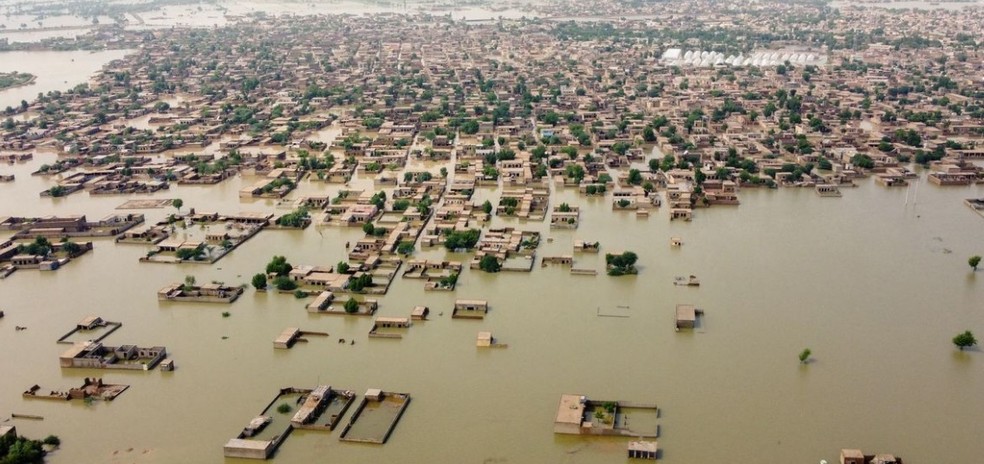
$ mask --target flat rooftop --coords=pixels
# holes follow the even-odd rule
[[[263,440],[233,438],[227,441],[225,448],[247,449],[252,450],[265,450],[271,445],[271,441]]]
[[[582,398],[586,398],[580,395],[564,394],[561,398],[555,422],[557,423],[574,424],[580,425],[582,423],[585,409],[585,405],[582,401]]]
[[[676,317],[677,321],[685,321],[696,322],[696,308],[694,305],[682,304],[676,306]]]

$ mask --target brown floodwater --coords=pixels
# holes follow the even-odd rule
[[[146,248],[98,240],[94,251],[56,272],[19,271],[0,283],[0,301],[7,316],[0,321],[0,412],[43,415],[44,422],[13,421],[28,436],[60,435],[64,446],[50,457],[50,462],[222,462],[222,448],[282,387],[326,384],[363,393],[368,387],[412,394],[413,400],[386,446],[366,446],[338,442],[337,432],[293,434],[277,454],[277,462],[307,462],[329,455],[347,462],[621,462],[626,440],[556,436],[551,429],[561,393],[660,404],[663,458],[670,463],[758,460],[764,462],[832,462],[842,446],[899,454],[909,462],[973,462],[984,450],[974,426],[984,413],[982,353],[955,351],[949,338],[966,328],[984,333],[984,276],[970,272],[966,257],[982,252],[984,220],[962,204],[963,198],[983,196],[981,187],[940,188],[921,182],[920,188],[889,190],[868,179],[839,199],[820,198],[810,190],[743,190],[741,206],[698,210],[692,223],[670,222],[665,208],[646,220],[611,211],[609,200],[579,198],[572,190],[555,189],[553,201],[582,206],[581,227],[575,231],[549,229],[548,223],[494,219],[492,226],[511,225],[544,233],[539,255],[570,254],[573,239],[601,240],[602,251],[633,250],[640,255],[640,274],[634,277],[576,276],[559,267],[535,267],[531,274],[464,272],[455,293],[424,292],[421,281],[397,279],[380,302],[379,316],[406,316],[416,304],[432,307],[432,320],[415,323],[402,340],[368,340],[369,318],[310,315],[293,295],[258,294],[251,289],[233,305],[158,304],[155,291],[190,274],[200,282],[246,283],[276,253],[296,264],[330,265],[344,258],[344,243],[361,237],[359,228],[311,227],[303,231],[264,231],[213,266],[138,263]],[[174,373],[59,369],[57,338],[90,313],[124,325],[104,342],[167,346],[178,367]],[[39,155],[33,162],[0,168],[18,175],[14,183],[0,185],[0,210],[5,215],[83,214],[101,219],[129,197],[73,195],[62,199],[40,199],[37,194],[52,182],[28,173],[54,155]],[[151,198],[183,198],[187,209],[285,212],[271,201],[239,201],[238,189],[255,181],[247,176],[209,187],[175,186]],[[114,402],[85,405],[23,400],[19,393],[34,384],[68,388],[88,375],[133,386]],[[454,298],[487,298],[492,309],[484,322],[449,319]],[[676,303],[694,303],[707,311],[701,327],[693,333],[674,333],[673,314]],[[274,350],[271,341],[289,325],[332,334],[288,350]],[[507,349],[476,350],[474,340],[479,330],[490,330]],[[296,194],[334,194],[341,186],[304,181]],[[470,257],[433,249],[417,253],[418,258],[466,260]],[[603,269],[603,255],[576,255],[576,266]],[[675,275],[699,275],[700,288],[673,286]],[[815,361],[803,367],[795,357],[808,346]],[[496,189],[481,189],[474,201],[497,197]],[[174,209],[146,210],[154,222]],[[683,237],[683,247],[670,248],[670,236]],[[355,345],[334,343],[338,337],[357,341]]]
[[[984,414],[984,352],[955,350],[949,339],[967,328],[984,335],[984,273],[971,273],[966,258],[984,252],[984,219],[962,204],[963,199],[984,196],[982,186],[940,188],[924,182],[907,190],[884,188],[867,179],[838,199],[820,198],[809,189],[743,190],[741,206],[698,210],[692,223],[670,222],[665,207],[646,220],[611,210],[610,200],[581,198],[573,190],[556,187],[551,202],[581,206],[579,230],[550,230],[549,223],[494,219],[491,226],[510,225],[543,233],[539,256],[571,254],[573,239],[600,240],[602,254],[575,255],[576,267],[598,269],[599,277],[570,275],[564,267],[534,267],[533,272],[490,274],[465,270],[454,293],[424,292],[422,281],[397,279],[380,302],[379,316],[406,316],[416,304],[431,307],[431,320],[414,324],[401,340],[369,340],[370,318],[311,315],[292,295],[246,293],[232,305],[159,304],[155,291],[190,274],[200,282],[246,283],[276,253],[296,264],[332,265],[345,257],[345,244],[363,236],[359,228],[311,227],[303,231],[264,231],[212,266],[138,263],[148,248],[97,239],[94,251],[56,272],[19,271],[0,282],[0,410],[0,421],[12,413],[42,415],[45,421],[12,420],[22,434],[34,437],[57,434],[64,444],[47,459],[52,463],[198,463],[247,462],[222,458],[222,447],[284,387],[312,388],[320,383],[361,393],[370,388],[409,393],[413,399],[386,445],[372,446],[338,442],[338,433],[294,432],[275,457],[276,462],[422,462],[607,463],[624,461],[626,439],[557,436],[551,428],[561,393],[659,404],[662,458],[666,463],[747,462],[835,462],[840,447],[895,453],[912,463],[975,462],[984,452],[977,425]],[[114,208],[132,198],[182,198],[188,210],[287,212],[290,202],[239,200],[238,190],[258,179],[240,176],[215,186],[178,186],[150,195],[38,198],[54,181],[29,174],[56,156],[42,151],[29,163],[0,166],[0,173],[17,175],[14,183],[0,183],[0,216],[87,215],[91,220],[122,212]],[[105,344],[166,345],[177,367],[174,373],[59,369],[57,357],[66,347],[54,342],[87,314],[124,323]],[[47,90],[68,88],[123,52],[31,53],[27,55],[0,54],[0,69],[38,73],[40,88],[0,92],[0,107]],[[113,402],[88,405],[22,399],[20,393],[35,384],[64,390],[94,376],[133,386]],[[604,253],[623,250],[638,252],[640,275],[616,278],[603,276]],[[692,333],[674,333],[673,314],[677,303],[693,303],[707,311],[700,328]],[[454,299],[487,299],[492,309],[484,321],[450,320]],[[272,339],[288,326],[332,334],[285,350],[273,350]],[[343,186],[306,181],[290,196],[333,195]],[[477,350],[474,337],[487,329],[508,349]],[[418,250],[416,258],[468,260],[470,256],[437,249]],[[702,279],[700,288],[674,286],[674,277],[693,274]],[[473,201],[496,200],[501,189],[479,189]],[[153,223],[175,210],[167,208],[143,211]],[[796,355],[807,346],[814,352],[810,365],[800,365]],[[338,132],[329,128],[315,137],[330,141]],[[371,179],[360,177],[352,185],[371,189]],[[668,246],[671,235],[685,240],[679,249]],[[436,173],[441,164],[413,162]],[[339,337],[357,344],[336,344]]]
[[[37,97],[38,93],[46,93],[50,91],[64,91],[87,81],[88,77],[100,69],[110,61],[122,58],[130,51],[124,50],[109,50],[105,51],[22,51],[0,52],[0,72],[8,72],[15,71],[33,74],[38,77],[32,84],[6,89],[0,92],[0,110],[8,106],[17,107],[23,99],[32,103]]]

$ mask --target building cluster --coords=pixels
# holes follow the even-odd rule
[[[337,427],[357,396],[353,391],[335,389],[328,385],[320,385],[313,389],[297,388],[283,388],[260,414],[251,420],[236,437],[228,440],[223,449],[225,457],[252,459],[269,459],[283,443],[295,428],[320,432],[331,432]],[[410,394],[397,393],[371,388],[366,391],[339,435],[339,440],[345,442],[384,444],[392,433],[410,402]],[[286,414],[293,412],[287,421]],[[298,407],[295,412],[291,402]]]
[[[21,161],[39,147],[54,147],[59,159],[34,172],[51,183],[41,196],[151,193],[176,184],[216,184],[238,175],[252,177],[239,192],[240,200],[268,199],[297,208],[279,217],[265,213],[223,214],[191,210],[143,227],[143,215],[121,215],[90,223],[84,216],[56,218],[0,218],[0,227],[17,233],[0,247],[0,273],[22,267],[54,267],[92,247],[54,240],[103,235],[151,247],[142,262],[211,264],[266,228],[359,227],[365,235],[346,246],[346,260],[334,266],[304,265],[256,275],[253,286],[315,297],[306,307],[311,313],[374,316],[378,302],[353,295],[384,295],[396,276],[425,280],[425,290],[453,291],[465,262],[410,259],[415,247],[436,246],[472,254],[466,265],[488,272],[533,270],[541,237],[520,224],[544,220],[553,229],[577,229],[583,219],[580,205],[552,202],[552,194],[566,188],[584,202],[603,197],[614,213],[690,221],[701,208],[737,206],[742,188],[808,188],[829,198],[869,176],[884,187],[904,186],[923,175],[936,186],[984,183],[984,169],[973,162],[984,158],[984,90],[982,37],[984,10],[899,11],[850,7],[836,10],[817,2],[729,2],[686,0],[666,7],[612,0],[587,3],[564,0],[531,7],[544,18],[472,23],[428,15],[241,16],[222,28],[136,31],[118,27],[96,28],[76,46],[99,41],[135,51],[107,66],[89,82],[9,109],[0,133],[1,160]],[[334,428],[355,396],[323,385],[314,390],[288,389],[277,396],[302,405],[289,424],[272,414],[273,402],[225,446],[227,457],[268,458],[294,427]],[[650,405],[592,401],[581,395],[563,395],[555,422],[556,433],[637,436],[625,423],[623,409],[657,409]],[[409,395],[370,389],[339,436],[345,441],[384,443],[409,401]],[[104,346],[99,338],[76,343],[60,357],[61,367],[150,369],[166,360],[165,347]],[[160,300],[232,302],[243,288],[188,283],[168,285],[157,294]],[[375,317],[369,337],[398,339],[430,310],[418,305],[409,317]],[[574,255],[599,252],[599,242],[577,240],[570,255],[541,257],[541,264],[568,266],[572,274],[595,275],[597,270],[575,267]],[[483,320],[490,310],[487,301],[458,299],[450,317]],[[635,253],[605,256],[610,274],[634,273]],[[701,308],[677,305],[676,328],[698,328]],[[304,179],[331,185],[331,195],[290,197]],[[655,442],[630,443],[630,457],[656,458]],[[846,449],[841,463],[896,462]],[[291,326],[274,341],[277,348],[290,348],[305,332]],[[67,397],[101,395],[102,381],[88,381]],[[481,331],[476,346],[499,346],[491,331]],[[83,321],[76,331],[95,330],[107,324],[97,318]],[[349,185],[356,176],[372,178],[372,189]],[[483,204],[473,198],[480,189],[493,193]],[[563,18],[588,15],[598,21],[567,21]],[[698,286],[692,275],[678,285]],[[491,227],[495,215],[509,225]],[[980,212],[979,199],[967,203]]]
[[[970,161],[984,156],[980,37],[964,32],[984,25],[980,9],[911,11],[848,8],[837,10],[814,4],[730,5],[697,0],[676,5],[670,14],[588,23],[527,19],[471,24],[440,17],[372,15],[354,22],[345,16],[251,18],[215,30],[118,31],[120,44],[141,42],[138,51],[106,67],[89,85],[43,95],[24,109],[38,116],[3,126],[4,150],[26,150],[45,144],[56,146],[65,156],[37,174],[68,173],[42,195],[59,196],[86,189],[92,193],[133,193],[165,188],[168,182],[213,183],[245,170],[263,177],[240,193],[245,198],[282,198],[305,176],[328,182],[346,183],[355,172],[375,174],[376,187],[393,189],[392,198],[377,199],[378,192],[341,191],[336,198],[307,198],[304,203],[323,210],[330,224],[361,226],[391,212],[402,212],[406,228],[393,226],[352,251],[366,255],[434,232],[425,225],[433,213],[446,228],[481,219],[482,210],[469,202],[475,188],[503,185],[502,196],[487,214],[539,221],[550,214],[549,182],[576,188],[585,196],[613,195],[613,207],[646,216],[666,198],[671,218],[690,219],[695,208],[737,203],[741,187],[851,185],[859,178],[875,174],[888,186],[903,185],[910,161],[928,167],[930,180],[940,185],[964,185],[984,180],[984,172]],[[408,160],[416,158],[447,163],[443,174],[405,171]],[[601,6],[606,18],[637,12],[639,6],[614,4]],[[562,2],[539,7],[546,16],[561,3],[569,15],[584,7]],[[329,125],[342,133],[328,142],[319,134]]]

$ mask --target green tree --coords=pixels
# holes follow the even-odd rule
[[[359,308],[359,304],[358,301],[351,297],[344,303],[343,307],[346,313],[353,314],[357,312]]]
[[[285,403],[281,403],[276,409],[278,413],[282,414],[286,414],[292,411],[292,407],[289,404]]]
[[[870,156],[863,154],[856,154],[851,158],[851,163],[861,168],[868,169],[874,168],[875,164],[873,160]]]
[[[399,243],[397,248],[397,252],[403,255],[408,256],[414,252],[415,248],[414,242],[410,241],[403,241]]]
[[[611,401],[605,401],[607,402],[603,403],[603,408],[606,412],[610,414],[614,414],[616,410],[617,406],[617,402]]]
[[[955,336],[952,340],[953,344],[958,347],[961,351],[965,349],[973,346],[977,344],[977,341],[971,331],[968,330],[964,332]]]
[[[278,290],[283,291],[291,291],[297,289],[298,286],[296,282],[285,275],[278,275],[273,282],[274,287]]]
[[[183,260],[200,260],[204,257],[205,253],[205,246],[201,244],[194,248],[179,248],[175,254],[178,259]]]
[[[57,185],[50,188],[48,192],[51,197],[60,197],[64,196],[68,194],[68,189],[61,185]]]
[[[585,171],[582,165],[576,164],[570,164],[565,169],[565,176],[574,180],[578,184],[582,181],[585,176]]]
[[[628,177],[628,183],[632,185],[640,185],[643,180],[640,170],[634,168],[629,170]]]
[[[273,274],[277,276],[287,276],[293,268],[291,264],[287,262],[286,258],[283,256],[274,256],[271,261],[267,264],[266,269],[267,274]]]
[[[172,202],[172,206],[174,206],[179,213],[183,205],[184,204],[182,199],[178,198],[179,199],[174,199]]]
[[[487,200],[483,203],[482,208],[482,210],[487,214],[491,214],[493,209],[493,207],[492,203],[488,200]]]
[[[806,348],[798,356],[801,363],[807,363],[812,353],[810,349]]]
[[[258,290],[264,290],[268,287],[267,276],[262,273],[258,273],[253,276],[252,281],[252,286]]]
[[[283,227],[301,228],[308,222],[310,216],[306,208],[302,207],[298,209],[283,215],[276,220],[276,224]]]
[[[394,200],[392,207],[394,211],[404,211],[410,207],[410,201],[405,199]]]
[[[343,261],[340,261],[336,266],[336,271],[337,273],[342,274],[348,273],[350,266],[349,264]]]
[[[480,237],[480,229],[470,229],[465,231],[453,231],[449,233],[445,240],[445,246],[448,250],[465,249],[471,249],[476,245]]]
[[[980,264],[982,257],[978,255],[976,255],[969,258],[968,261],[969,266],[975,271],[977,270],[979,264]]]
[[[0,438],[0,463],[7,464],[42,464],[45,453],[41,441],[28,439],[23,437],[17,437],[12,434]],[[54,440],[60,442],[55,436]]]
[[[501,271],[501,265],[496,257],[492,255],[487,254],[482,257],[479,263],[479,267],[482,271],[490,273],[495,273]]]
[[[606,264],[608,268],[608,275],[615,276],[619,276],[627,274],[634,274],[638,272],[635,267],[638,257],[634,252],[627,251],[620,254],[606,254]]]
[[[356,277],[349,280],[348,285],[348,290],[352,292],[361,292],[367,287],[372,286],[372,275],[367,273],[363,273]]]
[[[628,143],[619,141],[612,145],[612,150],[619,155],[625,155],[630,147]]]
[[[649,142],[653,142],[657,140],[656,134],[653,128],[649,126],[646,126],[643,132],[643,137],[644,141]]]
[[[82,246],[74,242],[67,241],[61,245],[61,249],[70,256],[74,256],[82,252]]]
[[[440,279],[439,283],[439,287],[443,288],[447,288],[454,289],[458,278],[458,273],[453,273],[445,278]]]

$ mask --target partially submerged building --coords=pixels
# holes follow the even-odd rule
[[[654,404],[639,404],[615,401],[593,401],[582,395],[565,394],[561,396],[554,424],[554,432],[558,434],[585,435],[632,436],[640,438],[657,438],[659,433],[658,425],[655,431],[648,433],[630,429],[626,426],[624,414],[619,411],[624,409],[649,410],[655,412],[658,416],[658,407]]]
[[[91,378],[86,377],[81,387],[73,387],[66,391],[50,390],[46,393],[39,385],[34,385],[27,390],[22,395],[23,398],[30,399],[73,400],[90,400],[88,399],[111,401],[128,389],[130,385],[108,384],[104,383],[100,378]]]
[[[312,389],[288,387],[280,390],[275,398],[269,402],[262,412],[251,420],[236,437],[227,441],[223,448],[224,457],[251,459],[269,459],[295,428],[316,431],[330,431],[334,429],[347,410],[354,401],[355,393],[349,390],[336,390],[327,385],[320,385]],[[285,415],[292,405],[298,407],[292,416]],[[280,408],[286,408],[286,412]]]
[[[460,318],[483,319],[489,310],[488,304],[486,300],[456,300],[452,314],[452,318]]]
[[[250,421],[248,425],[244,428],[237,438],[230,439],[225,445],[223,449],[225,457],[241,458],[248,459],[268,459],[273,453],[283,442],[291,429],[288,428],[286,432],[278,435],[272,439],[268,440],[257,440],[251,438],[262,432],[272,421],[271,416],[257,416]]]
[[[283,330],[273,342],[274,348],[283,349],[288,349],[292,347],[300,337],[301,333],[300,329],[295,327],[290,327]]]
[[[87,337],[86,341],[98,342],[107,337],[123,325],[119,322],[107,321],[98,316],[87,316],[77,323],[76,327],[58,339],[57,343],[68,344],[75,343],[69,340],[77,336]]]
[[[193,302],[208,303],[233,303],[244,291],[243,287],[234,287],[226,286],[221,283],[210,283],[199,286],[193,286],[175,283],[167,286],[158,291],[158,300],[163,301]]]
[[[0,230],[8,230],[17,231],[11,239],[19,239],[34,238],[40,236],[52,239],[59,239],[71,237],[110,237],[118,235],[144,222],[144,214],[127,214],[123,215],[110,215],[98,221],[88,221],[85,215],[60,216],[52,216],[32,218],[22,217],[6,217],[0,223]]]
[[[105,346],[98,342],[89,341],[77,343],[63,353],[59,359],[61,368],[94,368],[132,370],[150,370],[157,366],[167,355],[166,348],[162,346],[148,347],[139,347],[135,345]]]
[[[842,449],[840,453],[840,464],[902,464],[902,460],[894,455],[886,454],[866,455],[861,450],[855,449]]]
[[[430,312],[429,308],[425,306],[415,306],[411,312],[411,320],[426,320]]]
[[[385,443],[398,423],[410,401],[410,395],[405,393],[396,393],[383,391],[379,389],[369,389],[340,435],[340,440],[344,441],[379,444]]]
[[[403,337],[403,333],[411,326],[411,318],[403,317],[377,317],[374,322],[369,332],[369,338],[385,338],[398,339]]]
[[[275,349],[290,349],[298,342],[307,342],[307,339],[300,337],[307,336],[317,336],[326,337],[330,334],[324,332],[302,331],[301,329],[294,327],[288,327],[281,332],[281,334],[276,337],[273,343]]]
[[[703,314],[702,310],[691,304],[678,304],[676,307],[676,330],[685,329],[692,329],[696,327],[697,319],[698,316]]]
[[[641,440],[639,441],[632,441],[628,443],[627,451],[629,459],[635,459],[656,460],[658,453],[658,443],[655,441],[645,441]]]

